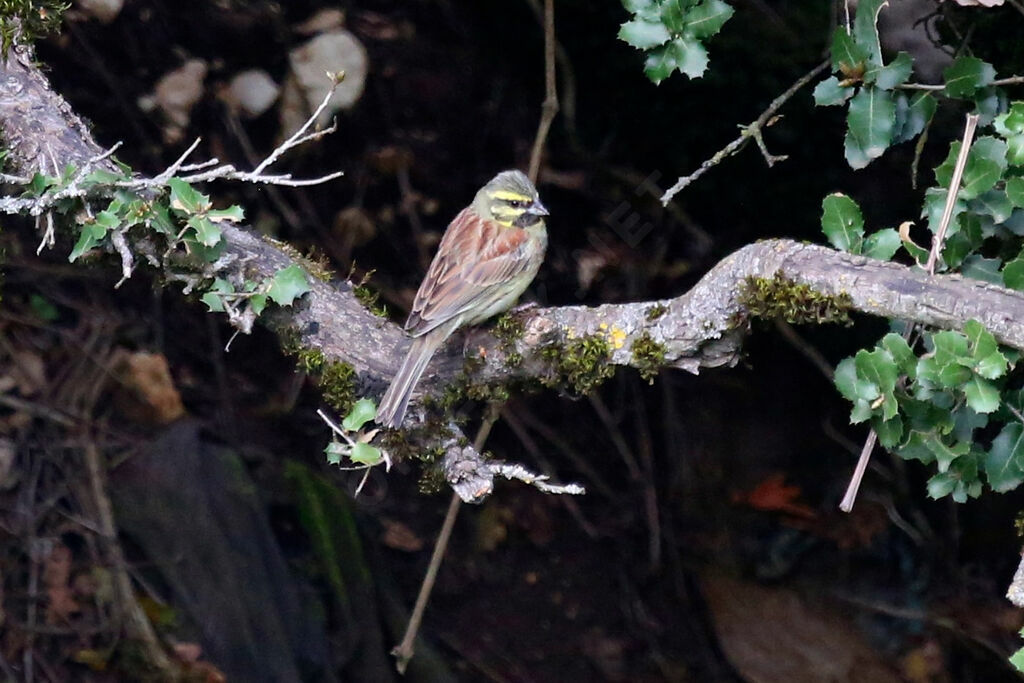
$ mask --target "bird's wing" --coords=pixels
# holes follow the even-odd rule
[[[413,336],[419,336],[467,311],[496,293],[501,286],[526,270],[530,266],[529,235],[524,229],[505,227],[493,221],[484,220],[467,207],[450,224],[415,298],[412,310],[405,326],[406,331]]]

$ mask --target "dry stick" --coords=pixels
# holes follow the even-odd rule
[[[121,606],[124,632],[128,638],[140,642],[146,661],[165,674],[171,670],[171,663],[161,646],[154,629],[134,597],[130,578],[118,539],[111,502],[106,493],[105,475],[98,448],[93,441],[87,440],[84,450],[89,479],[98,515],[98,523],[102,531],[101,538],[114,579],[113,588]]]
[[[535,185],[538,178],[543,150],[552,123],[559,110],[559,104],[556,86],[555,39],[553,0],[544,0],[544,28],[545,96],[541,109],[541,116],[535,140],[532,148],[528,173],[530,179]]]
[[[966,118],[965,129],[961,146],[949,186],[946,203],[939,227],[934,236],[931,250],[925,268],[930,275],[934,275],[935,267],[944,241],[960,187],[960,185],[979,117],[975,114],[969,114]],[[838,507],[846,513],[851,511],[877,439],[877,431],[872,428],[863,446],[856,466],[845,494]],[[917,325],[908,325],[903,337],[908,341],[917,328]]]
[[[461,504],[461,499],[457,493],[452,496],[440,533],[434,547],[433,552],[402,641],[390,652],[396,659],[396,670],[403,675],[414,653],[414,641],[420,626],[425,609],[447,547]],[[499,410],[497,404],[492,404],[484,418],[474,442],[474,450],[480,452],[499,416]]]
[[[739,150],[752,138],[756,141],[769,167],[777,161],[783,161],[787,156],[773,156],[768,153],[761,136],[763,129],[774,122],[774,113],[801,89],[830,65],[830,60],[825,60],[799,79],[788,89],[772,101],[768,107],[754,122],[742,128],[740,136],[731,142],[705,162],[692,174],[679,178],[675,184],[665,192],[661,199],[662,205],[667,205],[675,195],[702,175],[708,170]]]

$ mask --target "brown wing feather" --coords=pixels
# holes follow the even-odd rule
[[[467,207],[450,224],[415,298],[412,310],[405,326],[406,331],[414,336],[419,336],[467,311],[475,303],[493,293],[493,288],[501,285],[526,269],[529,265],[528,248],[529,235],[524,229],[504,227],[493,221],[483,220]]]

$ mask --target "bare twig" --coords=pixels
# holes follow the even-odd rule
[[[403,675],[414,653],[414,641],[419,628],[454,526],[462,501],[458,494],[453,494],[440,532],[434,547],[430,561],[402,641],[390,652],[396,659],[396,670]],[[500,414],[496,406],[491,406],[487,413],[474,441],[474,450],[480,452]]]
[[[559,104],[556,86],[555,37],[553,0],[544,0],[544,30],[545,98],[541,107],[541,116],[531,154],[528,175],[531,181],[536,183],[538,178],[544,146],[552,123],[559,110]]]
[[[941,84],[904,83],[896,87],[907,90],[932,91],[941,91],[945,89],[947,85]],[[992,81],[989,85],[997,87],[1002,86],[1024,84],[1024,76],[1012,76]]]
[[[753,122],[743,128],[739,136],[702,164],[694,173],[679,178],[674,185],[665,192],[661,199],[662,204],[666,205],[682,190],[706,172],[729,156],[736,153],[752,139],[756,141],[769,167],[777,161],[784,160],[785,156],[769,155],[761,137],[763,129],[774,123],[776,112],[794,95],[830,65],[830,61],[826,60],[801,77],[789,88],[773,100],[765,111]]]
[[[160,644],[154,629],[135,598],[126,564],[118,541],[112,506],[106,491],[105,474],[99,450],[95,443],[89,440],[84,449],[88,476],[98,516],[98,523],[102,531],[101,538],[114,580],[113,588],[118,599],[125,635],[129,638],[138,642],[143,649],[147,663],[165,674],[171,671],[171,663]]]

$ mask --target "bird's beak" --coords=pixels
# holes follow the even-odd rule
[[[539,216],[546,216],[550,215],[549,212],[543,204],[541,204],[539,200],[535,200],[531,207],[528,210],[528,212],[534,215]]]

